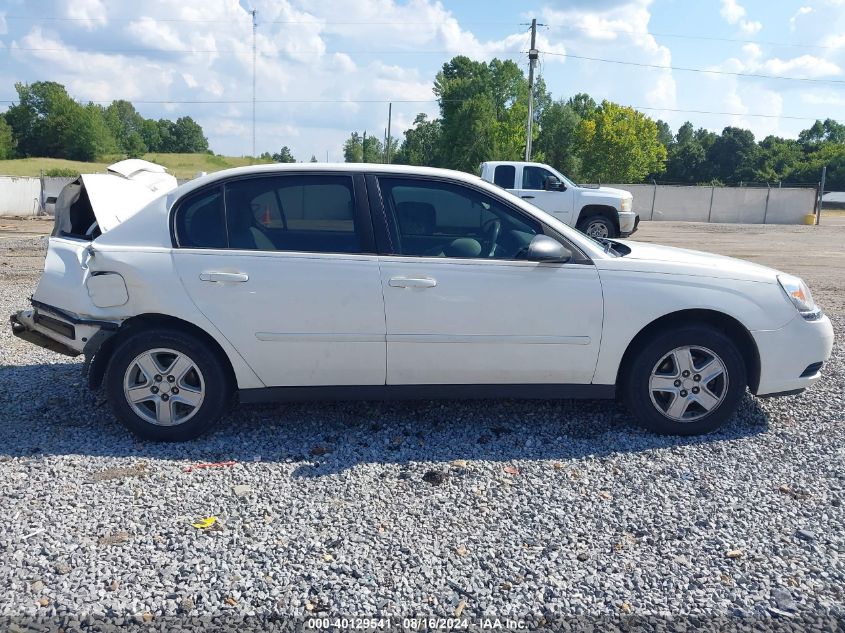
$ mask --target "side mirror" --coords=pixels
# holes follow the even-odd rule
[[[552,262],[565,263],[571,260],[572,256],[572,252],[557,241],[545,235],[540,234],[534,237],[528,247],[527,260],[541,262]]]
[[[549,191],[565,191],[566,189],[565,185],[555,176],[547,176],[544,180],[543,184],[544,190]]]

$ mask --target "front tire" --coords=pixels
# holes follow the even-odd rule
[[[586,218],[579,223],[577,229],[591,237],[598,238],[613,238],[618,237],[618,233],[612,221],[608,218],[602,215],[593,215]]]
[[[184,441],[196,438],[212,428],[226,410],[231,400],[232,386],[222,362],[202,341],[187,333],[173,329],[142,330],[131,335],[116,348],[109,362],[104,381],[107,398],[115,415],[131,432],[145,439],[157,441]]]
[[[625,403],[631,412],[646,428],[661,434],[688,436],[708,433],[717,429],[734,414],[745,391],[747,383],[746,367],[741,354],[736,345],[723,333],[707,325],[692,325],[655,335],[645,342],[636,353],[623,378],[622,393]]]

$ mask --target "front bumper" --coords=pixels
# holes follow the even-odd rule
[[[760,358],[760,378],[758,387],[755,393],[759,396],[773,395],[801,391],[819,380],[821,376],[821,364],[829,359],[832,351],[834,336],[833,327],[827,316],[822,315],[819,319],[808,321],[798,315],[785,326],[777,330],[763,330],[750,332],[756,342]]]
[[[639,217],[637,213],[633,211],[627,212],[618,212],[620,232],[620,237],[624,238],[630,236],[637,230],[639,222]]]
[[[101,341],[105,332],[110,333],[119,327],[116,323],[85,319],[57,308],[33,301],[33,308],[19,311],[9,317],[13,334],[17,337],[28,342],[51,351],[73,357],[90,351],[93,343]]]

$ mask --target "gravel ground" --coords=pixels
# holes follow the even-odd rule
[[[3,326],[0,333],[0,621],[20,627],[38,617],[53,618],[71,631],[93,622],[173,630],[177,624],[205,628],[210,616],[234,621],[247,616],[410,616],[531,618],[532,625],[579,628],[602,617],[605,626],[639,616],[657,618],[671,629],[744,622],[769,630],[782,624],[795,630],[842,630],[845,611],[845,450],[843,348],[838,342],[824,380],[802,396],[769,400],[746,397],[736,418],[721,432],[703,438],[659,438],[637,429],[623,409],[610,402],[457,402],[318,404],[239,407],[208,437],[184,445],[160,445],[134,440],[83,385],[80,363],[20,342]],[[41,266],[43,238],[13,235],[0,241],[0,316],[26,305]],[[845,339],[845,296],[840,283],[806,277],[834,322],[839,342]],[[231,460],[235,465],[185,471],[192,464]],[[209,530],[191,524],[210,515],[219,519]]]

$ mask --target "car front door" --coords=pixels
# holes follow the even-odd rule
[[[525,260],[528,245],[536,234],[552,231],[533,218],[489,194],[469,185],[441,180],[384,175],[377,178],[383,204],[380,215],[387,221],[386,241],[388,253],[379,256],[387,324],[387,384],[430,384],[589,383],[594,372],[602,328],[602,293],[596,268],[590,263],[542,263]]]
[[[569,188],[558,190],[545,190],[544,185],[546,178],[551,177],[559,179],[557,175],[542,167],[533,165],[526,165],[521,168],[520,187],[514,193],[523,199],[551,214],[566,224],[572,226],[577,219],[573,217],[574,191]],[[565,186],[562,180],[560,185]]]
[[[382,293],[369,216],[363,199],[364,179],[341,173],[278,174],[240,178],[187,196],[175,209],[174,230],[178,246],[174,251],[175,264],[186,290],[199,310],[223,333],[267,386],[354,385],[383,385],[385,381],[385,323]]]

